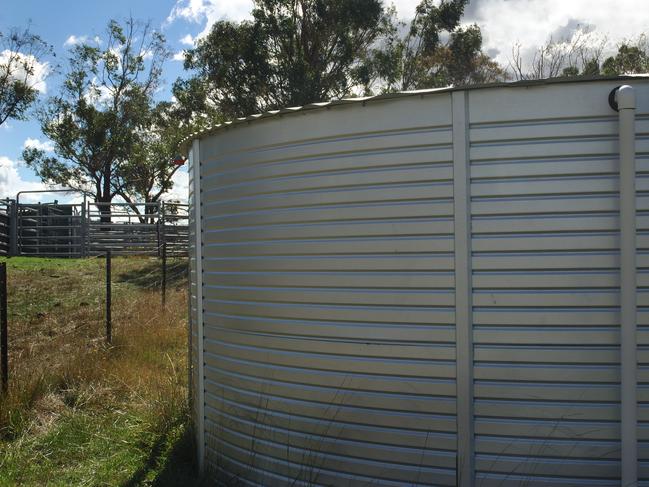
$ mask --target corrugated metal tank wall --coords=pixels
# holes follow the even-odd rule
[[[194,381],[204,384],[204,400],[194,404],[196,417],[204,416],[205,466],[250,485],[453,485],[468,468],[480,486],[620,485],[619,256],[617,115],[608,106],[607,95],[620,82],[604,81],[433,93],[295,113],[225,129],[194,143],[193,153],[200,161],[202,258],[192,246],[192,328],[196,361]],[[649,486],[649,352],[649,238],[649,84],[637,79],[637,141],[639,402],[640,478]],[[458,456],[458,427],[473,440],[474,462]],[[463,189],[466,193],[466,226],[453,226],[464,217],[453,213]],[[474,416],[470,425],[457,424],[456,410]],[[466,283],[456,262],[468,271]]]
[[[636,201],[637,216],[636,220],[637,226],[638,273],[637,279],[638,293],[638,361],[639,365],[638,382],[638,392],[639,410],[638,414],[639,428],[639,485],[645,487],[649,486],[649,89],[644,85],[638,90],[638,105],[636,122],[637,126],[636,153],[636,166],[637,170],[636,185],[637,196]]]
[[[563,485],[620,485],[619,263],[618,116],[607,104],[608,86],[600,84],[559,84],[531,89],[506,89],[470,92],[470,146],[473,306],[476,481],[485,486],[542,485],[553,482]],[[647,170],[646,155],[649,149],[646,137],[649,127],[645,116],[637,121],[638,180],[639,202],[643,201],[643,171]],[[648,107],[645,84],[638,86],[640,112]],[[646,288],[640,289],[637,302],[647,304]],[[641,255],[638,266],[647,267]]]
[[[189,350],[190,358],[188,366],[189,370],[189,390],[192,424],[196,426],[200,424],[199,418],[201,411],[198,406],[200,400],[197,393],[199,389],[199,347],[198,316],[197,244],[197,231],[196,209],[200,202],[199,197],[196,191],[195,176],[198,172],[197,163],[192,151],[188,158],[188,198],[189,202],[188,223],[189,240],[188,245],[189,271]]]
[[[206,420],[207,459],[242,478],[263,484],[282,483],[298,477],[332,485],[384,482],[428,483],[428,478],[447,485],[455,484],[455,400],[452,186],[452,139],[449,115],[450,96],[423,101],[417,98],[402,101],[400,116],[389,103],[294,115],[281,121],[261,121],[243,130],[233,129],[200,142],[203,193]]]

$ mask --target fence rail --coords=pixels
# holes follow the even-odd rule
[[[159,237],[159,226],[162,220],[162,205],[155,203],[138,203],[134,204],[120,203],[88,203],[88,250],[90,255],[97,255],[110,249],[114,254],[156,254],[162,243]]]
[[[11,250],[10,247],[11,219],[11,214],[14,206],[10,200],[2,200],[0,203],[0,255],[4,256],[9,255]]]
[[[173,256],[187,255],[188,231],[188,206],[184,204],[164,202],[154,203],[103,203],[89,202],[69,204],[51,203],[21,203],[8,199],[0,201],[0,255],[17,255],[51,257],[77,257],[102,255],[109,251],[116,255],[160,255],[163,245],[167,250],[167,254]]]

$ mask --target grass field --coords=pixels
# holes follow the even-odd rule
[[[161,308],[159,288],[160,270],[157,258],[113,258],[113,344],[106,344],[104,328],[104,260],[13,258],[7,260],[9,304],[10,386],[7,396],[0,395],[0,486],[21,485],[120,485],[195,485],[191,440],[187,418],[187,300],[186,263],[179,261],[171,263],[166,311]]]

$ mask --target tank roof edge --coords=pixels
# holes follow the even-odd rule
[[[524,80],[512,82],[501,82],[482,84],[454,86],[388,93],[370,96],[346,98],[322,102],[315,102],[302,106],[282,108],[248,116],[217,124],[200,131],[190,134],[181,140],[178,147],[180,152],[184,155],[188,154],[192,141],[196,140],[230,127],[263,119],[271,118],[293,113],[300,113],[332,107],[378,101],[459,91],[469,91],[496,88],[511,88],[592,82],[643,80],[649,80],[649,73],[645,74],[616,76],[569,77],[563,77],[535,80]]]

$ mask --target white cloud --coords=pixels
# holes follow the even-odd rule
[[[54,152],[54,146],[51,141],[41,141],[38,139],[31,138],[27,138],[24,142],[23,147],[26,148],[33,148],[45,151],[46,152]]]
[[[184,61],[185,57],[185,51],[179,51],[173,54],[172,60],[176,61],[180,61],[180,62]]]
[[[469,22],[475,22],[480,26],[483,33],[485,50],[491,53],[501,63],[508,64],[511,54],[511,46],[519,41],[523,49],[533,49],[548,41],[551,35],[555,37],[570,36],[577,26],[593,28],[598,34],[607,36],[609,40],[609,49],[614,49],[619,42],[626,38],[632,38],[647,30],[647,16],[639,13],[646,10],[646,0],[620,0],[613,2],[604,0],[474,0],[468,8],[465,20]]]
[[[171,23],[178,19],[204,25],[203,31],[197,37],[202,37],[207,34],[212,24],[219,20],[226,19],[234,21],[239,21],[250,18],[250,14],[253,4],[252,0],[178,0],[172,10],[167,19],[167,23]]]
[[[180,43],[187,46],[193,47],[195,43],[195,39],[194,38],[191,34],[187,34],[179,40]]]
[[[414,15],[416,7],[422,0],[395,0],[391,3],[396,7],[397,12],[397,16],[402,19],[411,19]],[[384,2],[384,4],[389,4],[390,2]]]
[[[178,0],[167,18],[167,24],[179,19],[203,25],[205,29],[196,37],[203,37],[208,31],[212,24],[219,20],[225,19],[233,21],[240,21],[251,18],[250,13],[254,4],[253,0]],[[393,3],[400,18],[409,19],[414,15],[415,8],[422,0],[395,0],[392,2],[386,1],[385,4]],[[188,34],[179,40],[184,45],[193,46],[196,38]]]
[[[165,200],[177,200],[181,203],[187,203],[188,199],[189,183],[189,176],[185,166],[180,168],[174,175],[172,178],[174,184],[172,190],[167,193],[164,197]]]
[[[66,40],[63,45],[65,47],[71,47],[75,45],[83,43],[87,41],[87,36],[80,36],[70,35]]]
[[[47,188],[42,182],[36,181],[25,181],[20,175],[17,169],[18,163],[5,156],[0,156],[0,198],[15,198],[17,193],[21,191],[42,190]],[[31,201],[38,200],[40,195],[35,195]]]
[[[26,80],[28,84],[41,93],[46,93],[47,89],[46,79],[50,72],[50,67],[48,62],[40,62],[37,58],[32,55],[26,55],[19,53],[14,53],[8,50],[3,50],[0,54],[0,77],[6,73],[6,66],[11,65],[11,71],[10,76],[14,79]]]
[[[114,91],[111,87],[99,83],[96,77],[91,81],[90,87],[84,95],[87,102],[92,104],[96,107],[100,107],[107,104],[111,103],[113,97]]]
[[[466,8],[463,22],[467,24],[477,23],[482,30],[484,50],[494,57],[502,64],[508,65],[511,55],[512,46],[517,43],[521,44],[523,52],[531,51],[545,43],[552,37],[556,40],[566,37],[570,38],[577,28],[592,28],[597,35],[607,37],[609,41],[607,45],[609,52],[616,49],[617,44],[625,39],[634,38],[647,31],[647,15],[638,14],[647,10],[646,0],[582,0],[472,0]],[[411,19],[420,0],[394,0],[394,4],[400,18]]]
[[[86,42],[87,38],[87,36],[82,36],[78,37],[74,35],[70,35],[66,40],[63,45],[65,46],[63,47],[72,47],[72,46]]]
[[[100,45],[102,42],[99,36],[95,36],[91,38],[85,35],[80,36],[70,35],[66,40],[63,45],[65,47],[71,47],[79,44],[86,43],[90,40],[91,41],[98,45]]]

